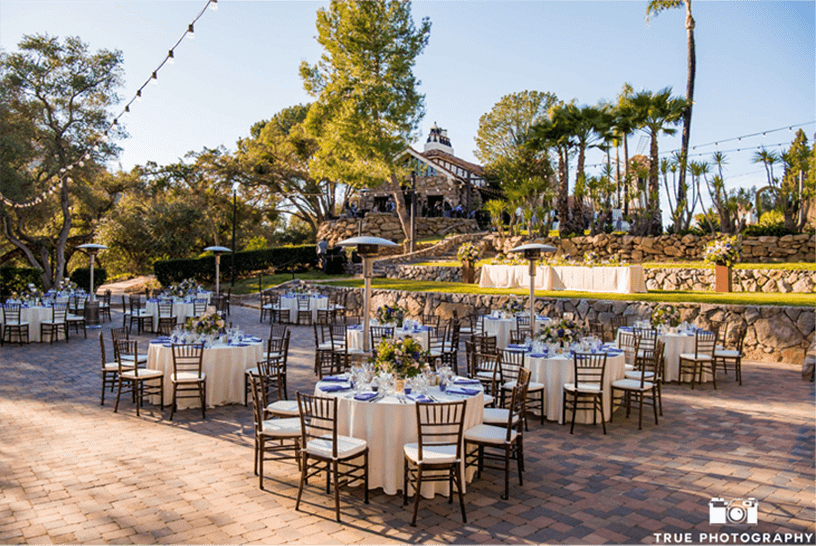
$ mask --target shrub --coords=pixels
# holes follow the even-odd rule
[[[271,248],[260,250],[244,251],[235,253],[235,265],[236,275],[244,274],[267,269],[274,266],[301,265],[313,266],[316,260],[316,250],[314,245]],[[153,266],[158,281],[164,286],[190,278],[200,281],[214,281],[215,275],[215,263],[214,256],[207,256],[200,258],[156,261]],[[220,270],[223,279],[231,276],[232,254],[223,254],[221,259]]]
[[[748,236],[773,236],[780,237],[791,234],[796,234],[796,232],[788,229],[782,224],[758,225],[749,226],[743,231],[743,235]]]
[[[13,292],[20,292],[27,288],[28,284],[34,284],[38,289],[43,290],[42,270],[31,268],[3,267],[0,270],[0,301],[4,300]]]
[[[70,276],[71,281],[77,284],[78,287],[86,291],[90,291],[90,268],[86,267],[81,267],[74,269]],[[94,267],[94,290],[105,283],[107,279],[107,272],[105,268],[99,267]]]

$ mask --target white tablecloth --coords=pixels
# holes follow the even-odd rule
[[[568,354],[549,357],[525,355],[525,366],[531,370],[531,380],[545,385],[547,420],[562,422],[563,396],[563,384],[574,382],[574,367],[573,360]],[[607,422],[611,417],[612,411],[611,383],[624,377],[625,367],[625,357],[622,353],[608,358],[603,382],[604,404],[604,417]],[[593,423],[592,412],[588,410],[581,410],[576,417],[576,423]],[[568,413],[566,417],[569,422],[573,416]]]
[[[404,458],[403,445],[418,441],[415,403],[410,400],[402,404],[397,397],[388,396],[375,402],[359,401],[349,398],[351,390],[332,393],[324,393],[319,386],[339,383],[319,382],[314,390],[317,396],[338,397],[338,434],[344,435],[366,440],[369,447],[369,489],[382,488],[387,495],[394,495],[403,488],[403,464]],[[468,397],[463,430],[467,430],[483,422],[484,397],[481,392],[477,395]],[[426,498],[432,498],[436,493],[448,495],[448,482],[427,482],[422,485],[421,495]],[[463,396],[448,396],[435,387],[428,390],[431,396],[442,402],[463,400]],[[481,390],[477,384],[465,386]],[[466,476],[466,482],[473,472]]]
[[[20,313],[20,321],[29,323],[29,341],[33,342],[37,342],[41,341],[40,336],[40,323],[45,320],[50,320],[52,317],[52,307],[30,307],[28,308],[21,308]],[[2,309],[0,309],[0,325],[4,319]],[[57,338],[64,340],[66,336],[60,332]]]
[[[298,310],[297,296],[293,294],[283,294],[280,298],[280,303],[281,309],[289,309],[290,317],[290,322],[296,322]],[[309,308],[312,313],[312,320],[313,322],[317,320],[317,309],[328,309],[328,305],[329,301],[328,296],[322,295],[313,295],[309,297]]]
[[[555,266],[539,265],[537,269],[535,279],[535,290],[570,290],[613,293],[629,293],[646,292],[645,281],[642,266],[636,265],[615,267]],[[480,287],[513,288],[529,288],[529,266],[493,265],[483,265],[480,280]]]
[[[679,355],[682,353],[693,353],[695,348],[695,335],[686,333],[681,334],[677,333],[670,333],[664,334],[660,333],[657,338],[665,342],[664,357],[665,366],[664,371],[664,381],[681,381],[679,370]],[[702,382],[710,382],[712,378],[710,373],[707,371],[703,373]],[[684,381],[691,381],[691,374],[685,373],[682,379]],[[625,328],[620,328],[617,335],[618,347],[620,332]],[[627,331],[631,331],[630,327]]]
[[[212,348],[204,350],[202,370],[206,375],[206,402],[208,407],[237,403],[243,404],[245,389],[244,377],[246,369],[256,367],[258,361],[262,359],[264,346],[261,341],[237,346],[216,345]],[[172,385],[170,378],[173,372],[172,348],[168,344],[149,343],[147,368],[164,371],[164,402],[169,405],[172,401]],[[199,407],[197,400],[184,398],[179,401],[179,408]],[[159,403],[157,398],[154,402]]]
[[[362,350],[364,341],[363,325],[354,325],[348,327],[346,334],[346,342],[350,350]],[[429,346],[429,332],[427,328],[423,327],[425,329],[415,330],[411,329],[405,330],[401,328],[395,328],[394,335],[397,338],[403,338],[409,335],[419,341],[423,349],[427,350]]]
[[[194,304],[185,302],[174,302],[173,307],[173,312],[177,318],[177,324],[183,324],[188,317],[194,316]],[[152,301],[148,300],[145,309],[148,314],[152,315],[153,321],[154,329],[158,329],[158,304],[156,300]],[[208,311],[211,310],[208,305]]]
[[[486,335],[496,336],[498,349],[504,349],[510,342],[510,332],[518,327],[516,318],[496,318],[489,316],[483,316],[483,328]],[[547,317],[536,317],[536,327],[538,332],[549,320]]]

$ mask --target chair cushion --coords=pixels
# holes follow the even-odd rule
[[[108,362],[103,365],[103,370],[108,371],[118,371],[118,363],[116,362]],[[123,364],[123,368],[128,369],[132,369],[134,366],[130,364]]]
[[[299,437],[301,433],[301,424],[299,418],[286,418],[282,419],[278,419],[264,420],[262,424],[262,435],[278,438],[286,438]]]
[[[740,351],[732,350],[719,349],[714,352],[715,357],[726,358],[738,358],[742,356],[739,352]]]
[[[481,371],[480,371],[476,373],[477,378],[480,379],[491,380],[495,377],[494,376],[493,372]]]
[[[709,361],[713,359],[708,355],[703,354],[697,355],[693,353],[681,353],[678,358],[693,361]]]
[[[337,439],[338,445],[337,453],[338,459],[342,459],[354,456],[360,454],[367,449],[367,442],[360,439],[338,435]],[[306,450],[309,454],[315,455],[323,458],[332,459],[332,436],[327,435],[312,440],[307,443]]]
[[[457,447],[453,444],[441,445],[432,445],[423,447],[423,459],[419,461],[419,451],[417,443],[409,443],[404,445],[404,453],[407,458],[414,463],[437,464],[452,464],[457,461],[456,456]]]
[[[484,401],[484,406],[488,406],[492,405],[495,399],[492,395],[486,394],[483,395]]]
[[[533,392],[544,391],[545,385],[541,383],[531,381],[528,386],[528,393]],[[502,389],[508,390],[512,390],[516,385],[516,381],[510,381],[502,384]]]
[[[141,353],[137,355],[136,359],[137,363],[146,363],[148,359],[148,358],[147,354],[143,354]],[[121,359],[125,361],[133,361],[134,359],[133,355],[123,355],[122,354]]]
[[[64,324],[67,322],[64,320],[56,320],[51,319],[47,320],[44,320],[39,323],[42,325],[54,326],[60,324]],[[8,323],[8,325],[17,324],[15,323]],[[24,323],[22,324],[26,324],[28,323]]]
[[[281,352],[274,352],[268,353],[270,352],[264,352],[263,354],[263,358],[266,359],[270,359],[268,358],[274,357],[276,358],[281,356]]]
[[[206,380],[206,374],[202,372],[201,375],[193,372],[181,372],[177,374],[175,373],[170,375],[171,382],[184,383],[192,383]]]
[[[66,317],[68,321],[84,321],[86,317],[78,315],[68,314],[67,317]]]
[[[330,342],[323,342],[325,343],[318,344],[317,347],[318,350],[322,350],[324,351],[333,349],[332,343]],[[265,356],[266,358],[266,354],[265,352]]]
[[[138,369],[138,379],[146,379],[157,378],[163,376],[163,372],[159,370],[145,369]],[[136,371],[126,371],[121,374],[121,377],[131,379],[136,378]]]
[[[576,385],[577,384],[571,383],[567,383],[563,385],[564,390],[572,392],[595,393],[601,392],[600,386],[595,384],[580,383]]]
[[[268,405],[265,410],[274,415],[286,416],[290,417],[299,416],[299,410],[297,400],[279,400]]]
[[[633,379],[639,381],[642,374],[646,378],[654,378],[654,372],[629,371],[625,371],[625,378],[629,379]]]
[[[506,443],[507,431],[506,427],[501,427],[485,424],[481,424],[465,431],[464,436],[465,442],[469,441],[487,444],[498,445],[503,445]],[[511,433],[511,442],[515,441],[518,432],[514,430]]]
[[[509,410],[504,408],[484,408],[483,420],[485,424],[493,425],[506,426],[509,415]]]
[[[646,381],[645,380],[642,389],[640,383],[640,379],[633,379],[629,378],[615,381],[612,383],[612,387],[620,389],[630,390],[650,390],[654,387],[654,383]]]

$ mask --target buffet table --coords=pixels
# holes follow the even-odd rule
[[[644,272],[641,265],[620,266],[616,267],[608,266],[560,266],[538,265],[534,285],[536,290],[567,290],[614,293],[633,293],[646,292]],[[491,288],[528,288],[530,283],[529,270],[528,265],[484,265],[481,270],[480,287]]]

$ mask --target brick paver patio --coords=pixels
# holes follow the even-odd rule
[[[604,437],[599,426],[579,425],[572,436],[566,426],[532,421],[525,437],[526,469],[523,488],[514,483],[509,501],[500,500],[504,477],[492,470],[468,486],[466,497],[468,524],[462,524],[457,504],[449,505],[446,499],[422,500],[417,528],[410,527],[411,507],[403,507],[401,498],[373,490],[370,504],[364,505],[359,487],[341,497],[342,525],[334,521],[332,499],[317,487],[307,488],[302,512],[293,511],[299,478],[294,462],[267,464],[266,492],[259,490],[252,463],[252,409],[236,405],[211,409],[202,422],[199,409],[178,411],[173,422],[150,405],[138,419],[128,399],[114,415],[111,397],[100,407],[99,346],[95,331],[89,331],[87,340],[73,336],[69,343],[0,347],[0,543],[296,543],[317,544],[378,543],[655,543],[655,533],[690,533],[696,542],[700,533],[814,533],[814,384],[800,381],[798,366],[745,362],[741,388],[730,375],[720,381],[715,392],[709,384],[693,391],[685,384],[664,387],[664,414],[658,426],[645,417],[643,430],[638,432],[636,416],[626,420],[619,411]],[[755,497],[760,505],[757,526],[713,526],[708,523],[708,501],[713,497]],[[312,330],[293,326],[288,392],[314,389]],[[232,316],[246,331],[265,337],[269,326],[259,324],[256,310],[234,307]],[[110,356],[111,349],[108,323],[102,329]],[[121,324],[121,314],[114,312],[114,324]]]

